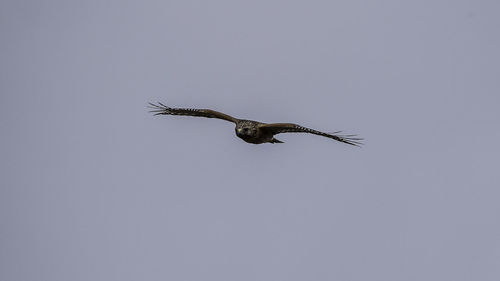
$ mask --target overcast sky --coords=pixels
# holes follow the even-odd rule
[[[33,1],[2,0],[0,8],[0,280],[95,281],[123,280],[222,281],[374,280],[387,281],[500,280],[500,32],[499,1],[476,0],[370,1],[201,0],[143,1]],[[285,144],[250,145],[235,137],[233,124],[221,120],[175,116],[152,116],[145,105],[158,100],[174,107],[212,108],[240,118],[271,122],[293,122],[327,132],[342,130],[365,138],[365,147],[357,148],[314,135],[290,134],[278,136]]]

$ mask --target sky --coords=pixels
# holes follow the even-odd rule
[[[114,1],[3,0],[0,7],[0,280],[53,280],[174,280],[178,281],[213,280],[373,280],[389,281],[500,280],[500,129],[500,66],[499,1],[480,0],[366,1],[226,0]],[[362,149],[309,134],[285,134],[277,136],[284,144],[248,144],[234,136],[234,124],[220,120],[178,116],[151,116],[146,103],[159,101],[173,107],[212,108],[240,118],[269,122],[292,122],[326,132],[341,130],[365,138]]]

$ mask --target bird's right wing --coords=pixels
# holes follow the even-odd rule
[[[179,115],[200,117],[213,118],[221,119],[235,123],[237,122],[237,119],[229,115],[216,111],[208,109],[179,108],[172,108],[165,105],[159,102],[157,104],[149,103],[150,108],[152,108],[151,112],[155,115]]]

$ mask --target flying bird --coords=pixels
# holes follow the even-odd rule
[[[209,109],[179,108],[172,108],[167,106],[162,103],[158,102],[158,104],[149,103],[149,107],[153,110],[149,110],[156,115],[179,115],[201,117],[220,119],[235,123],[235,131],[237,136],[246,142],[254,144],[271,143],[284,143],[273,136],[282,133],[309,133],[333,139],[337,141],[356,146],[360,146],[362,139],[357,137],[354,135],[339,135],[340,131],[330,133],[326,133],[308,128],[292,123],[264,123],[252,120],[238,119],[224,113]]]

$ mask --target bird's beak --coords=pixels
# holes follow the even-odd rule
[[[242,128],[238,128],[237,131],[239,133],[243,132],[242,131]]]

